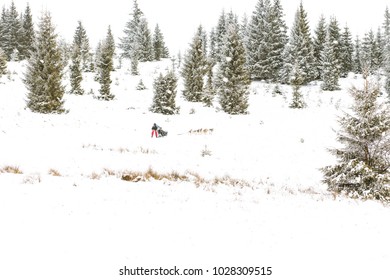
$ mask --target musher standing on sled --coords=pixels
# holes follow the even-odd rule
[[[151,136],[153,139],[154,134],[157,139],[158,135],[158,127],[155,122],[152,127],[152,132]]]

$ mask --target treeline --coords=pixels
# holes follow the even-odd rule
[[[288,84],[294,87],[295,104],[303,104],[299,96],[299,87],[316,80],[322,81],[321,86],[323,90],[339,90],[338,80],[351,72],[362,73],[365,68],[370,74],[382,72],[386,78],[386,90],[390,94],[390,13],[386,7],[384,24],[375,31],[371,30],[361,38],[352,35],[347,25],[341,28],[335,16],[328,19],[321,17],[312,33],[302,2],[297,9],[293,24],[289,30],[284,20],[284,10],[279,0],[259,0],[250,17],[239,18],[233,11],[228,12],[222,11],[215,26],[208,32],[200,25],[183,57],[179,56],[180,74],[183,80],[183,95],[186,100],[192,102],[202,102],[207,106],[212,106],[217,97],[222,110],[230,114],[246,114],[248,106],[248,92],[251,81],[262,80],[277,84]],[[110,74],[114,69],[114,57],[131,60],[131,75],[138,75],[138,62],[157,61],[170,55],[160,28],[157,24],[152,32],[149,28],[147,19],[138,5],[137,0],[133,0],[133,8],[123,30],[124,36],[116,41],[109,26],[105,38],[101,40],[93,52],[89,42],[87,32],[79,20],[72,43],[68,43],[58,39],[48,12],[42,14],[38,30],[34,29],[30,7],[27,5],[23,13],[18,13],[13,1],[8,8],[4,7],[0,22],[0,76],[6,72],[6,65],[8,61],[28,60],[31,71],[48,71],[51,67],[39,65],[42,61],[49,64],[59,65],[58,72],[50,70],[50,73],[35,73],[35,78],[25,78],[30,95],[36,90],[39,97],[34,100],[44,100],[53,96],[58,100],[64,93],[61,83],[64,68],[69,65],[71,94],[85,94],[81,86],[84,72],[94,72],[96,81],[101,85],[99,99],[108,100],[115,98],[110,88],[111,81]],[[178,77],[172,69],[172,73],[167,73],[156,80],[155,91],[171,101],[161,102],[155,96],[151,111],[160,112],[178,112],[174,102]],[[59,61],[45,61],[42,57],[51,52],[58,53],[51,59],[58,57]],[[28,105],[33,111],[50,112],[55,110],[36,107]],[[43,41],[55,36],[52,45],[46,46]],[[50,86],[46,83],[59,79],[59,86]],[[169,110],[167,105],[160,110],[155,104],[167,104],[173,104]],[[164,82],[170,84],[163,95],[162,90]],[[46,92],[40,89],[53,90],[54,87],[59,93]],[[43,29],[43,22],[50,25]],[[33,85],[38,81],[44,85]],[[50,102],[45,100],[43,108]]]
[[[386,90],[390,95],[390,14],[386,7],[384,24],[375,31],[370,29],[362,38],[352,35],[348,25],[341,27],[338,21],[334,16],[327,19],[321,15],[312,33],[302,1],[297,10],[293,24],[289,30],[284,20],[283,8],[279,0],[259,0],[251,16],[240,18],[232,12],[227,13],[223,10],[216,25],[209,33],[205,32],[203,26],[199,27],[185,55],[182,73],[185,87],[184,95],[188,101],[204,101],[206,105],[210,99],[210,92],[224,92],[228,90],[225,86],[243,88],[247,87],[247,74],[252,81],[261,80],[278,84],[288,84],[298,88],[316,80],[322,81],[321,86],[323,90],[339,90],[339,78],[346,77],[349,72],[360,74],[367,68],[369,74],[378,73],[381,69],[386,77]],[[227,69],[225,65],[228,59],[230,64],[242,68],[242,57],[234,57],[240,47],[233,50],[226,50],[232,47],[229,41],[229,33],[232,29],[236,30],[239,42],[244,46],[245,60],[244,64],[247,72],[242,72],[241,77],[229,78],[227,73],[231,73],[233,69]],[[243,103],[243,108],[247,106],[245,102],[245,94],[239,94],[240,98],[228,102]],[[233,85],[226,81],[241,80],[244,82]],[[217,73],[215,81],[210,83],[213,73]],[[220,100],[225,99],[224,95],[218,94]],[[237,109],[227,111],[233,114]],[[214,89],[209,89],[211,83]],[[217,71],[210,71],[211,67]]]

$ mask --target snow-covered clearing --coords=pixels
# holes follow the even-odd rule
[[[10,77],[2,77],[0,87],[0,260],[0,279],[162,279],[188,278],[213,279],[212,268],[222,266],[249,266],[272,267],[273,274],[268,279],[389,279],[390,247],[390,209],[376,202],[352,200],[334,196],[326,191],[319,168],[335,162],[326,149],[335,145],[336,117],[351,104],[346,90],[353,84],[360,86],[361,80],[352,76],[341,81],[343,91],[322,92],[316,84],[302,88],[308,108],[297,110],[288,108],[292,89],[282,86],[285,96],[272,96],[273,86],[257,82],[251,85],[249,116],[230,116],[215,109],[183,101],[179,93],[176,102],[181,108],[179,115],[166,116],[149,113],[153,95],[152,79],[170,65],[170,61],[141,64],[141,76],[130,77],[127,65],[113,73],[112,91],[116,96],[115,100],[107,102],[96,100],[91,96],[65,96],[65,106],[69,113],[61,115],[39,115],[25,109],[26,90],[22,82],[24,68],[18,63],[9,63]],[[199,268],[210,271],[203,276],[169,276],[163,277],[119,276],[122,267],[169,268],[175,266],[182,268]],[[120,179],[123,174],[145,173],[148,169],[166,178],[129,182]],[[168,131],[168,137],[155,139],[150,137],[154,121]],[[91,76],[85,75],[84,90],[98,92],[98,86]],[[135,91],[141,77],[148,90]],[[264,276],[230,276],[235,279],[257,279]],[[170,173],[187,179],[183,181],[168,180]]]

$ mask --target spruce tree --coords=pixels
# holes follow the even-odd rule
[[[340,71],[341,73],[341,77],[347,77],[348,73],[352,71],[353,71],[353,47],[352,36],[348,27],[349,26],[345,26],[344,31],[341,36],[341,40],[340,57],[341,67]]]
[[[331,35],[331,32],[328,28],[325,45],[323,50],[321,54],[322,68],[322,82],[321,89],[327,91],[339,90],[339,85],[338,85],[340,65],[339,61],[336,55],[336,49],[334,45],[333,39]]]
[[[30,7],[27,3],[27,6],[24,13],[22,17],[22,27],[20,31],[19,42],[19,58],[22,60],[30,57],[30,52],[31,52],[33,48],[33,44],[35,35],[34,26]]]
[[[299,69],[299,64],[300,63],[296,62],[293,67],[292,72],[290,83],[292,87],[293,91],[292,96],[292,100],[289,106],[290,108],[297,109],[301,109],[306,107],[306,104],[300,91],[301,86],[304,82],[302,72],[300,68]]]
[[[322,14],[314,32],[313,47],[313,52],[315,60],[315,63],[317,71],[317,75],[316,79],[320,79],[322,75],[322,58],[321,56],[325,45],[327,32],[327,26],[325,18]]]
[[[73,48],[77,47],[79,49],[81,58],[81,69],[84,71],[89,72],[92,70],[91,67],[91,57],[92,57],[89,43],[89,39],[87,35],[87,33],[81,21],[78,21],[78,25],[77,25],[73,39]]]
[[[234,24],[230,24],[228,27],[225,39],[225,44],[222,59],[219,65],[219,68],[217,72],[217,93],[219,96],[219,102],[224,112],[234,115],[241,114],[246,114],[249,105],[248,100],[250,81],[250,75],[246,67],[246,55],[244,46],[242,40],[239,36],[239,31],[238,26]]]
[[[183,95],[187,101],[196,102],[201,102],[203,98],[204,81],[204,77],[207,72],[208,63],[207,58],[205,52],[203,39],[202,32],[198,31],[195,35],[189,49],[186,54],[184,58],[184,63],[183,68],[181,73],[184,81]]]
[[[214,38],[211,40],[214,41],[215,48],[214,46],[214,52],[212,53],[213,57],[214,60],[220,62],[221,60],[221,56],[223,49],[225,34],[226,36],[227,22],[226,15],[224,10],[222,10],[220,17],[219,17],[217,25],[215,29]]]
[[[281,81],[289,84],[295,63],[299,63],[299,68],[302,73],[303,84],[306,84],[313,80],[317,77],[317,73],[315,65],[315,61],[313,48],[313,44],[311,39],[310,30],[307,18],[307,14],[301,1],[301,3],[296,13],[288,45],[283,55],[284,59],[284,66],[281,72]]]
[[[15,5],[13,0],[9,9],[5,11],[3,26],[3,35],[4,41],[2,47],[7,56],[8,60],[10,60],[12,55],[20,52],[19,47],[20,34],[21,26],[21,22]]]
[[[2,49],[0,47],[0,78],[7,73],[7,59],[6,55]]]
[[[383,66],[385,78],[385,89],[388,96],[390,99],[390,13],[388,7],[386,7],[384,18],[383,28],[384,32],[384,44],[383,42],[384,47],[383,52]]]
[[[345,114],[339,120],[340,130],[337,134],[337,140],[342,144],[341,148],[330,149],[330,151],[337,159],[337,164],[323,168],[324,177],[324,181],[328,186],[329,190],[337,193],[342,192],[352,197],[359,198],[367,198],[390,202],[390,118],[389,109],[385,104],[378,101],[378,97],[380,93],[379,87],[365,80],[364,89],[358,89],[353,87],[350,91],[354,101],[351,112]]]
[[[80,95],[84,94],[84,90],[81,87],[81,83],[83,79],[82,75],[81,64],[81,52],[78,45],[74,45],[73,48],[71,59],[70,72],[70,84],[71,86],[70,93]]]
[[[163,58],[167,58],[167,54],[165,52],[166,48],[164,40],[163,34],[162,34],[158,24],[157,24],[154,31],[153,38],[153,55],[154,55],[153,59],[157,61],[159,61]]]
[[[361,50],[361,43],[359,37],[360,36],[356,36],[354,44],[354,50],[352,60],[353,58],[353,71],[357,74],[361,74],[362,72],[362,68],[361,61],[362,57]]]
[[[33,51],[30,58],[29,58],[24,81],[28,91],[27,98],[27,106],[32,112],[47,113],[64,113],[63,102],[64,88],[62,84],[63,70],[63,65],[61,57],[61,53],[57,44],[57,37],[54,26],[52,22],[51,15],[47,12],[43,12],[39,25],[39,29],[35,41]]]
[[[154,89],[154,96],[152,105],[150,109],[153,113],[157,113],[167,115],[171,115],[179,113],[179,107],[177,107],[175,102],[177,91],[177,78],[173,72],[174,71],[170,71],[163,76],[161,73],[155,80],[153,85]]]
[[[247,43],[246,49],[247,57],[247,65],[251,75],[251,79],[256,80],[264,79],[266,69],[263,68],[264,61],[268,53],[267,49],[268,43],[266,40],[267,32],[265,25],[266,25],[266,17],[270,11],[270,2],[267,0],[265,4],[263,0],[259,0],[256,5],[249,23],[248,37],[246,41]]]
[[[130,59],[134,58],[138,60],[140,55],[140,31],[141,21],[143,17],[143,13],[139,7],[137,0],[133,0],[133,10],[131,14],[131,19],[126,23],[124,31],[123,31],[125,36],[122,39],[121,37],[119,47],[122,51],[122,57]]]
[[[111,75],[111,71],[113,71],[113,60],[114,50],[112,44],[112,36],[111,29],[109,26],[105,40],[101,43],[100,58],[99,56],[98,67],[99,79],[100,87],[99,91],[100,95],[97,99],[108,101],[113,99],[116,97],[111,92],[111,82],[112,84]]]

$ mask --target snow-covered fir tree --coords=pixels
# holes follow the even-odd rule
[[[303,84],[306,84],[314,80],[317,76],[312,39],[311,40],[310,30],[307,18],[307,14],[301,1],[299,8],[296,13],[290,36],[288,45],[283,53],[284,61],[284,66],[281,72],[281,81],[284,83],[289,83],[295,63],[299,63],[299,68],[302,72]]]
[[[306,103],[305,102],[302,94],[300,90],[303,83],[304,82],[302,72],[301,70],[298,62],[296,62],[293,67],[292,72],[290,83],[292,87],[293,90],[292,95],[292,99],[290,104],[289,107],[295,109],[301,109],[306,107]]]
[[[29,59],[25,75],[24,82],[28,90],[27,97],[27,106],[31,111],[41,113],[64,113],[63,103],[64,87],[62,84],[63,68],[64,68],[60,50],[57,44],[57,37],[51,16],[48,12],[44,12],[41,17],[33,51]]]
[[[247,65],[251,75],[251,79],[256,80],[266,79],[269,70],[265,68],[265,61],[269,52],[268,48],[269,46],[267,39],[269,31],[266,27],[270,27],[267,24],[267,17],[269,17],[271,9],[271,4],[269,0],[258,0],[249,23],[248,37],[245,41],[247,42],[246,50],[247,56]]]
[[[83,71],[89,72],[92,71],[91,66],[91,62],[92,56],[90,48],[89,39],[87,35],[87,33],[81,21],[78,21],[78,25],[77,25],[73,39],[73,44],[72,48],[73,50],[76,46],[79,50],[81,59],[82,72]]]
[[[202,102],[203,96],[204,82],[204,78],[207,72],[208,67],[208,63],[207,58],[205,53],[203,31],[202,27],[200,26],[193,39],[189,49],[185,55],[182,69],[181,74],[183,78],[184,87],[183,91],[183,95],[187,101],[196,102]]]
[[[21,26],[22,26],[21,30],[19,32],[19,58],[22,60],[30,57],[30,52],[31,52],[33,48],[33,44],[35,36],[35,31],[30,7],[27,3],[27,6],[23,15],[22,16],[22,22]]]
[[[157,61],[159,61],[163,58],[168,58],[169,56],[169,52],[165,44],[164,37],[160,29],[158,24],[157,24],[154,31],[152,43],[153,43],[153,59]]]
[[[108,101],[114,99],[115,95],[111,93],[111,82],[112,84],[111,76],[111,72],[114,69],[113,64],[113,59],[115,48],[114,50],[115,45],[113,45],[113,39],[110,26],[109,26],[105,40],[101,44],[100,54],[98,63],[97,68],[98,68],[100,88],[99,91],[100,95],[97,99]]]
[[[387,94],[390,99],[390,13],[388,7],[386,7],[384,18],[383,29],[384,33],[383,46],[384,44],[383,51],[383,67],[385,78],[385,84],[384,86]]]
[[[179,113],[179,107],[176,106],[176,100],[175,102],[177,91],[177,82],[178,80],[176,76],[173,71],[169,71],[164,75],[160,74],[155,80],[153,85],[154,89],[154,96],[152,105],[150,109],[152,113],[157,113],[165,115],[171,115]]]
[[[0,79],[1,77],[1,76],[7,73],[7,57],[4,51],[0,48]]]
[[[269,33],[271,48],[270,57],[269,61],[270,65],[270,75],[269,77],[272,82],[276,82],[279,81],[280,75],[281,70],[283,66],[283,59],[282,55],[285,47],[288,41],[287,32],[287,26],[284,20],[284,14],[282,6],[279,0],[274,0],[269,19],[270,23],[270,35]]]
[[[140,23],[139,30],[139,54],[138,58],[140,62],[152,61],[153,59],[153,55],[152,38],[151,33],[148,27],[148,23],[146,19],[142,18]]]
[[[206,85],[205,83],[203,97],[202,102],[206,105],[204,106],[211,107],[213,104],[213,102],[216,94],[216,90],[214,84],[214,77],[213,68],[214,64],[210,55],[208,64],[209,66],[207,72]]]
[[[377,52],[377,48],[378,48],[374,33],[372,29],[370,29],[370,31],[366,33],[363,39],[361,49],[361,59],[362,69],[369,69],[369,73],[372,74],[379,68],[379,63],[376,56]]]
[[[338,19],[337,21],[336,17],[331,17],[329,21],[328,27],[327,36],[329,36],[329,42],[333,48],[333,52],[338,64],[338,75],[340,75],[341,71],[341,30],[339,26]]]
[[[353,71],[353,55],[354,49],[353,47],[352,36],[348,26],[346,25],[342,34],[341,33],[340,52],[340,61],[341,65],[340,74],[343,78],[347,77],[348,73],[352,71]]]
[[[19,53],[19,45],[21,25],[19,14],[13,1],[12,1],[9,9],[3,9],[2,22],[2,43],[1,47],[6,54],[8,60],[11,60],[11,56],[16,52]]]
[[[143,13],[139,7],[137,0],[133,0],[133,10],[130,16],[131,16],[130,20],[126,23],[125,28],[123,32],[125,36],[122,39],[121,37],[119,47],[122,51],[122,57],[130,59],[134,57],[138,60],[140,48],[140,31],[141,21],[143,17]]]
[[[315,59],[315,63],[317,71],[317,75],[316,79],[321,79],[322,71],[322,60],[321,56],[325,45],[327,32],[327,25],[325,17],[322,14],[314,31],[313,48],[313,54]]]
[[[227,29],[223,54],[223,58],[219,65],[216,78],[217,90],[216,90],[219,97],[219,103],[223,111],[229,114],[235,115],[238,114],[246,114],[249,105],[248,100],[250,81],[250,75],[246,65],[246,57],[245,48],[242,40],[239,36],[239,27],[235,24],[230,24]]]
[[[146,86],[144,84],[142,79],[140,79],[140,80],[136,87],[137,88],[135,89],[140,91],[141,90],[145,90],[146,88]]]
[[[335,45],[333,39],[331,35],[331,31],[329,28],[328,30],[325,43],[324,48],[321,54],[321,67],[322,79],[323,83],[321,85],[321,89],[327,91],[332,91],[340,89],[338,82],[339,81],[340,65],[339,61],[336,55],[337,55]]]
[[[354,44],[354,50],[352,59],[353,65],[353,72],[357,74],[361,74],[362,72],[362,66],[361,62],[362,58],[361,49],[361,42],[359,36],[356,36]]]
[[[81,84],[83,79],[82,75],[82,71],[81,58],[82,58],[81,51],[78,45],[74,44],[71,58],[70,73],[70,87],[71,85],[70,93],[80,95],[84,94],[84,90],[82,89]]]
[[[209,41],[213,41],[214,49],[213,47],[213,52],[211,53],[212,57],[214,60],[219,62],[221,58],[221,55],[224,43],[224,38],[226,34],[226,29],[227,23],[226,14],[224,10],[222,10],[221,14],[219,17],[217,25],[213,34],[215,36]]]
[[[380,93],[379,87],[371,83],[366,80],[363,89],[352,88],[350,92],[353,98],[354,102],[350,112],[339,118],[340,130],[337,134],[337,140],[342,144],[341,148],[330,149],[330,152],[338,159],[337,164],[323,168],[324,177],[324,181],[328,186],[329,190],[337,193],[344,192],[352,197],[376,199],[389,202],[390,198],[390,111],[387,105],[378,101],[378,97]]]

